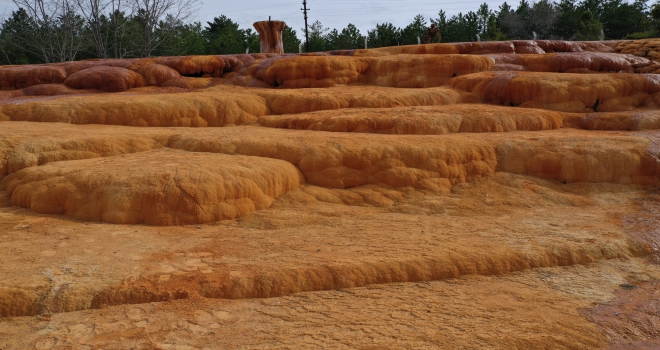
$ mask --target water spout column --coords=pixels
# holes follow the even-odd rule
[[[284,54],[282,32],[286,25],[283,21],[270,20],[268,21],[263,21],[255,22],[253,25],[259,34],[260,38],[260,45],[261,53],[275,53]]]

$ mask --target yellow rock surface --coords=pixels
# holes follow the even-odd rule
[[[271,115],[258,118],[259,124],[267,127],[323,131],[395,134],[434,134],[496,132],[545,130],[561,128],[565,114],[560,112],[532,109],[520,109],[487,105],[453,104],[444,106],[379,108],[370,109],[358,108],[351,108],[341,113],[331,110],[317,112],[286,115]]]
[[[29,208],[37,213],[64,214],[80,220],[127,224],[175,225],[203,223],[236,218],[251,212],[269,207],[274,199],[290,190],[298,187],[304,180],[297,169],[288,162],[253,157],[200,154],[178,151],[157,150],[128,155],[97,159],[54,163],[45,166],[28,168],[12,174],[4,179],[3,183],[12,199],[12,204]]]
[[[522,174],[529,174],[569,182],[609,182],[652,186],[657,180],[657,154],[647,136],[612,135],[571,129],[547,130],[544,134],[511,132],[481,134],[477,137],[468,133],[445,135],[440,138],[433,135],[388,135],[331,133],[305,130],[284,130],[250,126],[227,128],[181,129],[158,129],[142,132],[116,127],[88,128],[85,134],[73,137],[66,131],[55,134],[43,128],[43,138],[35,139],[33,135],[40,135],[30,123],[4,122],[11,124],[5,132],[14,136],[0,150],[6,160],[4,168],[9,173],[32,166],[67,159],[71,160],[137,152],[164,147],[188,151],[253,156],[284,160],[296,166],[303,174],[308,183],[328,188],[348,188],[370,184],[399,188],[410,187],[444,194],[454,184],[472,181],[491,174],[497,169]],[[547,163],[535,162],[549,154],[553,154]]]
[[[255,90],[254,93],[264,98],[272,114],[290,114],[326,110],[333,110],[351,108],[387,108],[403,106],[423,106],[446,105],[458,103],[473,103],[481,101],[478,97],[470,93],[445,87],[441,87],[421,89],[401,89],[378,87],[349,86],[320,89],[265,89]]]
[[[604,134],[589,134],[574,138],[570,137],[556,137],[559,135],[532,136],[531,139],[524,135],[514,140],[509,140],[499,143],[497,147],[498,157],[498,170],[520,174],[527,174],[564,182],[610,182],[628,184],[637,184],[653,188],[659,184],[660,176],[660,168],[656,154],[649,152],[649,140],[643,137],[639,138],[612,136]]]
[[[318,135],[312,132],[279,131],[275,130],[266,132],[261,128],[244,127],[237,130],[220,130],[210,133],[180,134],[170,140],[169,147],[195,152],[207,152],[248,155],[285,160],[297,166],[304,175],[307,182],[319,186],[340,189],[372,184],[398,188],[409,187],[445,193],[452,184],[473,180],[493,173],[496,163],[494,149],[483,141],[467,139],[445,140],[420,139],[410,136],[383,138],[376,135],[357,135],[350,137],[334,134]]]
[[[186,126],[190,127],[223,126],[227,124],[241,124],[256,120],[256,117],[266,114],[268,110],[264,99],[253,95],[249,98],[234,89],[196,94],[182,92],[167,94],[137,94],[104,96],[98,99],[85,96],[54,99],[5,105],[1,107],[2,113],[11,120],[20,121],[59,122],[77,124],[99,124],[141,126]]]
[[[284,114],[323,110],[334,110],[342,108],[377,108],[403,106],[434,105],[445,105],[457,103],[471,103],[479,100],[472,94],[443,87],[424,89],[365,88],[357,86],[342,88],[315,89],[307,90],[272,89],[253,90],[219,85],[196,93],[179,91],[151,94],[147,91],[135,94],[103,96],[100,100],[86,96],[62,98],[47,100],[34,100],[18,97],[20,103],[7,104],[0,107],[0,111],[11,121],[27,121],[58,122],[76,124],[97,124],[139,126],[183,126],[198,127],[236,125],[254,122],[258,117],[270,114]]]

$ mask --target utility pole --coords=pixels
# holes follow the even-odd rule
[[[307,1],[305,0],[303,0],[303,8],[300,10],[303,10],[305,23],[305,27],[306,47],[306,52],[309,52],[309,43],[308,26],[307,19],[308,21],[307,11],[309,10],[311,10],[307,8]]]

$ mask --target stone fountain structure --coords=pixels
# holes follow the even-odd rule
[[[284,54],[282,32],[286,26],[286,23],[282,21],[272,20],[260,21],[253,24],[254,27],[260,35],[261,53],[275,53]]]

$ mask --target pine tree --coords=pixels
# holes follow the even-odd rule
[[[326,51],[326,36],[329,29],[323,26],[318,20],[309,26],[309,44],[310,52]]]
[[[580,16],[579,30],[576,35],[579,40],[589,41],[600,40],[601,34],[603,30],[603,24],[590,12],[583,12]]]
[[[643,32],[649,30],[651,26],[651,19],[647,16],[648,8],[645,1],[638,0],[631,3],[624,2],[620,0],[608,0],[602,2],[602,11],[599,19],[603,24],[605,37],[609,39],[618,39],[623,38],[630,34],[638,32]]]
[[[579,29],[579,13],[578,13],[575,0],[561,0],[561,2],[557,5],[559,14],[555,19],[552,30],[552,34],[556,39],[569,40],[574,37]]]
[[[486,26],[486,29],[482,36],[482,40],[487,41],[502,41],[506,39],[505,35],[501,32],[497,26],[497,20],[495,15],[491,14],[488,19],[488,22]]]
[[[401,30],[401,45],[405,45],[418,44],[418,39],[423,37],[427,26],[427,22],[421,14],[414,17],[413,22]]]
[[[479,8],[477,12],[476,12],[478,19],[478,28],[481,36],[484,36],[487,30],[489,19],[493,12],[489,10],[489,7],[487,3],[483,3]]]
[[[204,29],[204,36],[207,42],[206,54],[236,54],[245,53],[246,48],[243,31],[239,29],[239,25],[224,15],[219,16],[221,17],[215,17],[212,22],[207,22],[207,25]]]
[[[37,55],[30,51],[29,46],[25,43],[35,42],[35,38],[25,37],[31,35],[31,30],[36,24],[32,21],[27,13],[23,8],[19,8],[17,11],[13,11],[10,17],[2,23],[2,29],[0,32],[0,64],[18,64],[39,63],[40,61]]]
[[[298,53],[300,48],[301,40],[298,38],[295,30],[288,26],[286,26],[283,31],[282,34],[284,50],[285,53]]]
[[[356,49],[360,48],[363,44],[363,37],[360,32],[358,28],[354,25],[349,23],[346,28],[339,32],[334,28],[327,36],[327,40],[326,44],[327,50],[337,50]]]
[[[376,24],[376,28],[368,32],[368,46],[372,48],[384,47],[391,46],[395,46],[399,44],[400,40],[401,30],[395,27],[394,27],[392,23],[384,23],[382,24]]]

